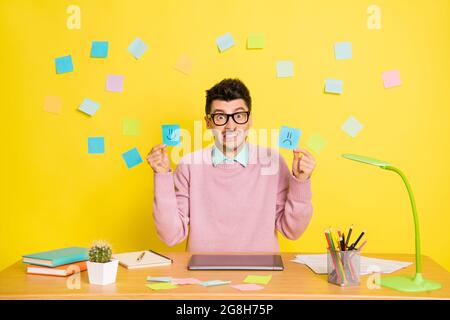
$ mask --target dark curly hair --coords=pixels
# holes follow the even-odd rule
[[[208,114],[211,112],[211,105],[213,100],[220,100],[229,101],[237,99],[243,99],[248,107],[249,111],[251,111],[251,98],[250,93],[248,89],[242,81],[236,78],[237,79],[225,79],[218,83],[208,90],[206,90],[206,100],[205,113]]]

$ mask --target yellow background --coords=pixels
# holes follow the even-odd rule
[[[341,159],[340,153],[359,153],[386,160],[401,168],[408,176],[415,192],[420,220],[423,253],[450,269],[449,135],[449,112],[450,2],[446,0],[402,1],[376,1],[382,12],[382,30],[369,30],[366,25],[368,1],[128,1],[22,1],[2,0],[0,4],[1,73],[1,179],[0,270],[20,259],[22,254],[74,245],[87,246],[95,239],[108,239],[116,252],[149,248],[162,251],[184,250],[184,243],[171,248],[162,243],[157,236],[152,217],[153,183],[152,171],[145,162],[129,170],[121,158],[122,153],[136,146],[144,158],[153,145],[161,142],[160,124],[176,123],[192,131],[194,121],[203,119],[205,90],[225,77],[240,77],[248,86],[252,93],[254,129],[275,129],[283,125],[303,128],[302,145],[316,131],[327,140],[327,147],[317,156],[318,164],[313,178],[314,216],[305,234],[297,241],[281,240],[283,252],[324,252],[324,227],[345,228],[355,224],[354,234],[367,230],[366,253],[414,253],[413,221],[406,191],[400,178],[393,173]],[[335,61],[332,44],[340,41],[352,41],[354,55],[351,60]],[[107,40],[110,44],[108,59],[91,59],[89,55],[92,40]],[[73,73],[56,75],[53,58],[72,54],[75,68]],[[106,151],[105,155],[88,155],[86,138],[98,135],[105,136]],[[108,74],[125,74],[124,93],[105,92],[105,81]],[[81,7],[81,30],[68,30],[66,9],[72,3]],[[349,137],[340,128],[349,115],[355,116],[365,127],[356,138]],[[126,49],[137,35],[151,47],[140,60],[135,60]],[[383,89],[381,72],[399,68],[403,86]],[[286,79],[276,78],[275,65],[277,60],[293,60],[296,76]],[[266,47],[262,50],[245,50],[246,36],[252,32],[264,32]],[[43,102],[47,95],[60,96],[64,104],[60,115],[43,112]],[[102,105],[95,116],[90,118],[75,110],[86,96]],[[344,80],[344,92],[341,96],[322,93],[326,77]],[[122,136],[122,121],[126,118],[140,119],[140,136]],[[183,52],[194,61],[192,74],[187,76],[174,69],[175,62]],[[218,52],[214,39],[230,31],[237,45],[223,53]],[[287,162],[291,165],[292,153],[282,150]]]

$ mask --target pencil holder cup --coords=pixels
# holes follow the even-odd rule
[[[344,287],[351,286],[360,286],[360,250],[340,251],[335,251],[331,249],[328,249],[327,256],[327,264],[328,282]]]

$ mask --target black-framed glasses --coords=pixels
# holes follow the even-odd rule
[[[222,126],[228,123],[230,116],[236,124],[244,124],[248,122],[250,114],[250,110],[245,112],[239,112],[231,114],[221,113],[217,113],[209,114],[209,116],[212,120],[215,125],[218,126]]]

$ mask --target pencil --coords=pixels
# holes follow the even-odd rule
[[[348,233],[345,245],[348,249],[348,243],[352,232],[353,226],[352,224],[350,227],[349,233]]]
[[[364,230],[353,244],[351,245],[350,250],[353,250],[361,239],[364,234],[365,234],[366,230]]]
[[[328,234],[328,235],[331,241],[332,249],[332,250],[336,257],[338,267],[337,269],[341,275],[342,283],[345,281],[344,269],[342,263],[341,259],[340,259],[339,255],[336,250],[332,239],[331,233]]]
[[[330,252],[331,258],[332,256],[332,260],[335,270],[335,272],[339,280],[338,279],[339,283],[341,280],[340,275],[338,271],[337,263],[336,258],[332,250],[332,246],[330,240],[328,236],[328,234],[327,230],[324,230],[324,235],[325,233],[326,240],[328,244],[328,248]]]
[[[367,241],[366,239],[358,249],[357,248],[358,251],[362,249],[362,248],[367,242]]]

